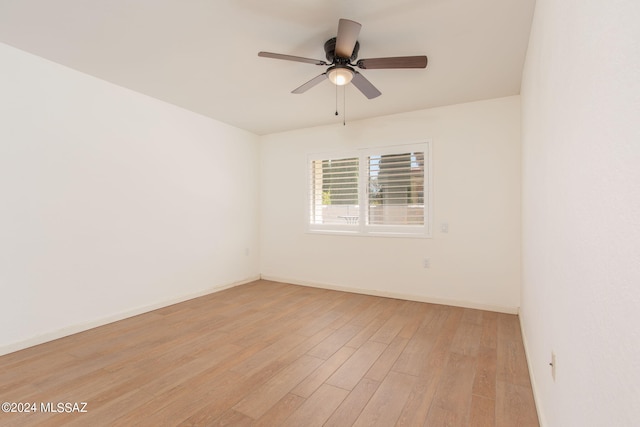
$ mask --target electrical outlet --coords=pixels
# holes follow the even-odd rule
[[[424,258],[423,261],[423,268],[427,269],[430,268],[430,259],[428,258]]]
[[[557,364],[556,355],[553,351],[551,354],[551,361],[550,363],[552,379],[554,380],[555,383],[556,378],[556,374]]]

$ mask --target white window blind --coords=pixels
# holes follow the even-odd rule
[[[357,224],[359,219],[359,190],[358,186],[359,176],[359,160],[356,156],[351,158],[327,159],[311,160],[311,167],[310,193],[311,199],[311,214],[310,223],[316,225],[330,224],[337,225],[350,225]]]
[[[424,164],[425,152],[415,152],[381,155],[372,155],[367,157],[369,188],[367,202],[367,225],[392,225],[396,226],[415,225],[424,225],[425,220],[424,187],[425,183]]]
[[[309,231],[370,235],[429,237],[430,232],[429,203],[430,198],[429,161],[429,143],[407,146],[364,149],[336,156],[324,155],[315,155],[309,157]]]

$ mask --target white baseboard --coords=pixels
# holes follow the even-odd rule
[[[188,294],[125,311],[111,315],[95,320],[85,322],[35,336],[22,341],[0,346],[0,356],[60,338],[101,326],[171,305],[189,300],[255,281],[260,279],[260,275],[240,281],[212,287],[194,293]]]
[[[522,317],[519,316],[521,333],[526,357],[529,374],[536,410],[540,427],[546,427],[547,423],[545,418],[541,410],[541,400],[538,393],[534,375],[533,374],[533,369],[531,361],[532,359],[531,355],[528,349],[528,346],[526,336],[522,322]]]
[[[509,314],[518,314],[518,307],[503,307],[465,301],[443,299],[417,295],[412,295],[392,292],[346,287],[337,285],[322,283],[310,282],[296,279],[262,275],[261,279],[298,285],[339,291],[391,298],[444,305],[483,310]]]

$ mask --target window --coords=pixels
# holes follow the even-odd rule
[[[413,236],[428,237],[430,233],[430,216],[429,143],[411,145],[359,150],[355,152],[330,155],[315,155],[309,157],[309,231],[368,235]]]

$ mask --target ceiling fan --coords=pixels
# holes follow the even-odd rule
[[[300,95],[328,78],[334,85],[341,86],[351,83],[370,100],[378,96],[382,93],[360,73],[353,68],[369,69],[427,68],[427,56],[417,56],[391,57],[362,59],[356,61],[360,45],[357,40],[361,27],[360,23],[346,19],[339,19],[337,36],[326,41],[324,47],[327,61],[289,55],[260,51],[257,56],[269,58],[301,62],[323,66],[329,66],[325,72],[305,83],[291,92]]]

